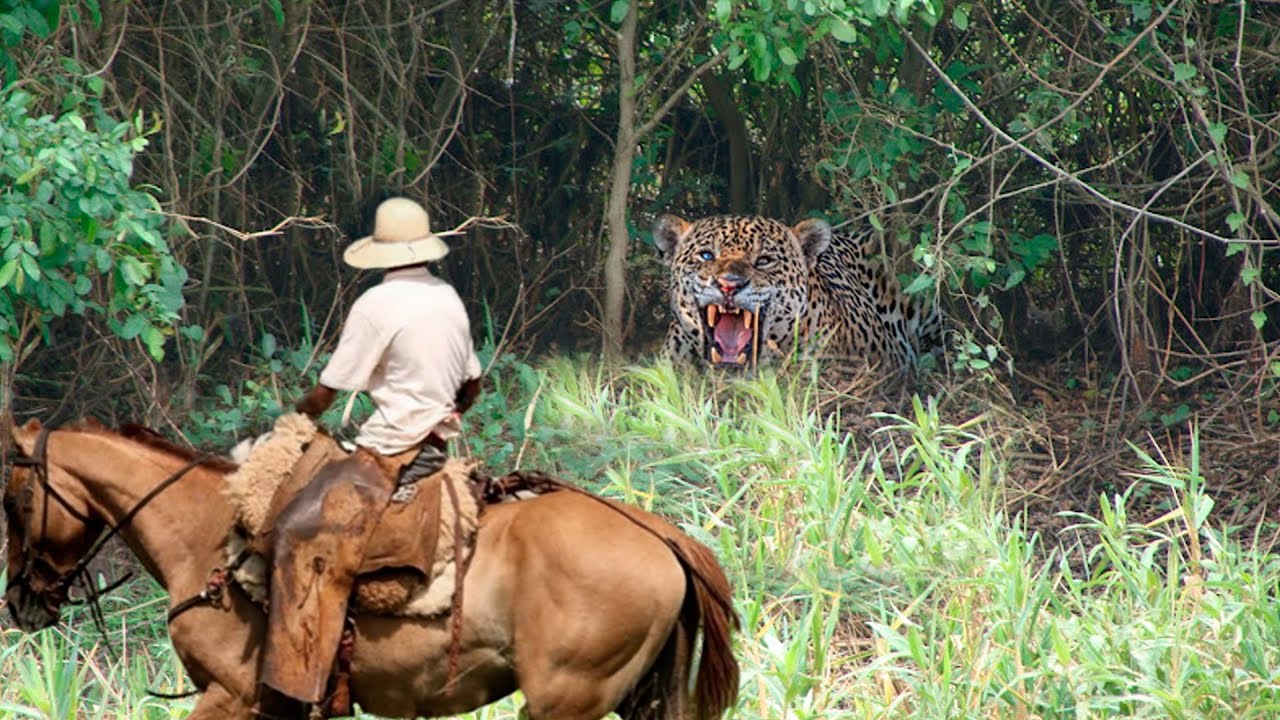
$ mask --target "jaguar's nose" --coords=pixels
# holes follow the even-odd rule
[[[743,275],[735,272],[728,272],[720,275],[717,279],[718,284],[722,292],[727,296],[732,296],[750,283],[750,279]]]

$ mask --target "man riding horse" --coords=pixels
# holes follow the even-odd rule
[[[338,390],[369,391],[376,411],[358,430],[356,455],[369,455],[379,467],[383,458],[408,458],[395,478],[379,472],[357,476],[320,472],[281,512],[273,532],[273,562],[268,630],[260,679],[270,689],[305,703],[320,702],[340,644],[350,589],[372,529],[396,489],[437,472],[445,462],[447,443],[459,433],[459,418],[479,393],[481,367],[473,348],[468,317],[455,288],[430,273],[426,265],[447,255],[448,247],[441,238],[459,231],[433,233],[423,205],[406,198],[392,198],[378,205],[372,234],[353,243],[344,253],[344,261],[355,268],[387,270],[381,283],[364,292],[351,307],[337,346],[317,385],[296,404],[297,411],[316,418],[331,405]]]

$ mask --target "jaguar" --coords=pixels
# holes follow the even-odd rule
[[[892,371],[916,366],[919,357],[942,343],[942,318],[935,305],[908,297],[886,267],[874,259],[876,235],[835,232],[825,220],[808,218],[792,226],[767,217],[724,215],[689,221],[674,215],[663,215],[654,222],[653,237],[660,258],[670,269],[669,299],[672,316],[663,352],[679,363],[702,363],[720,367],[753,367],[763,360],[774,361],[801,350],[825,357],[860,358],[873,367]]]

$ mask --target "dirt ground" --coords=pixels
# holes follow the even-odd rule
[[[1024,363],[1004,382],[989,379],[925,376],[903,381],[877,382],[848,369],[831,369],[823,374],[829,408],[840,408],[842,422],[863,441],[885,421],[868,416],[875,409],[910,416],[912,392],[935,396],[944,423],[973,423],[975,432],[993,440],[991,448],[1007,465],[1004,489],[1008,510],[1048,541],[1074,545],[1079,519],[1063,513],[1099,514],[1100,498],[1130,491],[1129,519],[1147,523],[1169,512],[1172,492],[1134,477],[1144,468],[1136,448],[1172,467],[1191,468],[1193,428],[1198,428],[1199,468],[1207,494],[1215,500],[1209,523],[1244,529],[1236,538],[1268,550],[1280,541],[1280,397],[1275,383],[1244,382],[1215,373],[1183,386],[1144,389],[1147,403],[1122,397],[1120,381],[1106,373],[1077,371],[1058,365],[1029,366]]]

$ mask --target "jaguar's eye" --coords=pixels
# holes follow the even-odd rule
[[[705,250],[700,252],[698,257],[702,260],[707,262],[711,261],[715,259],[715,254],[709,250]]]
[[[770,267],[776,264],[776,260],[773,256],[767,255],[759,255],[754,263],[756,268],[763,269]]]

